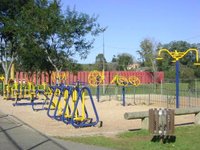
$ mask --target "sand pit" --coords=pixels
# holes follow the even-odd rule
[[[146,111],[150,109],[151,108],[155,108],[156,106],[152,105],[146,106],[148,105],[138,105],[122,106],[120,101],[115,100],[111,100],[109,101],[105,99],[104,101],[98,103],[95,98],[96,109],[97,108],[100,120],[103,121],[103,127],[100,128],[98,127],[74,128],[73,126],[64,124],[63,122],[54,120],[50,118],[47,116],[47,112],[45,110],[41,111],[34,112],[31,107],[32,106],[13,106],[13,101],[9,100],[5,100],[4,101],[2,97],[0,97],[0,111],[1,111],[7,114],[16,116],[17,117],[34,128],[47,135],[52,136],[59,136],[63,137],[68,136],[72,136],[95,135],[101,135],[112,136],[117,134],[117,133],[126,131],[140,128],[141,126],[141,121],[139,120],[125,120],[124,117],[124,113],[126,112],[141,111]],[[187,115],[183,116],[180,116],[175,118],[176,125],[177,124],[187,122],[193,122],[194,120],[194,116],[192,115]]]

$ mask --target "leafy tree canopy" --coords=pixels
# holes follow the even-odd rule
[[[121,53],[123,54],[118,54],[116,58],[117,62],[117,70],[125,70],[123,71],[127,70],[128,65],[133,64],[134,60],[133,56],[131,54],[125,53]]]
[[[72,69],[73,64],[77,62],[73,57],[79,55],[81,59],[85,59],[90,51],[92,47],[94,41],[94,37],[103,31],[99,24],[97,22],[97,16],[90,16],[84,13],[78,12],[74,9],[67,8],[66,12],[62,14],[60,3],[60,1],[56,0],[52,1],[48,0],[20,0],[12,1],[2,0],[0,3],[0,27],[1,53],[1,57],[5,54],[4,50],[9,50],[9,60],[10,64],[16,59],[21,69],[33,71],[50,70],[54,70],[59,71],[65,69]],[[11,63],[10,58],[14,58]]]
[[[97,70],[101,71],[104,70],[102,69],[107,70],[107,63],[106,59],[102,53],[101,53],[96,56],[95,65]]]

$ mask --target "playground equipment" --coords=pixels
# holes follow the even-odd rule
[[[140,85],[140,80],[139,78],[135,76],[130,76],[127,80],[127,78],[123,76],[115,75],[112,81],[111,80],[111,84],[115,83],[117,86],[121,86],[122,88],[122,103],[123,101],[122,105],[125,106],[125,87],[130,84],[134,86],[135,86],[135,87]]]
[[[140,79],[138,77],[134,76],[130,76],[128,79],[129,83],[136,87],[140,85]]]
[[[80,127],[85,127],[96,126],[99,122],[101,127],[103,122],[99,121],[99,117],[92,96],[90,89],[81,82],[77,82],[74,86],[66,86],[61,81],[61,85],[57,84],[53,86],[49,86],[43,82],[42,86],[36,86],[31,82],[20,81],[18,82],[9,82],[9,84],[4,85],[4,95],[6,99],[14,98],[15,102],[12,106],[31,105],[34,111],[43,110],[45,109],[45,105],[48,105],[47,112],[48,116],[59,121],[62,121],[67,124],[70,124],[77,128]],[[59,75],[60,76],[55,75],[56,82],[59,80],[63,80],[67,76]],[[42,94],[46,99],[41,102],[39,98]],[[89,101],[91,105],[90,111],[87,110]],[[22,103],[21,100],[25,100],[29,100],[28,103]],[[100,84],[101,80],[98,76],[97,79],[100,82],[96,84]],[[89,97],[86,103],[86,95]],[[40,107],[36,107],[38,104]],[[49,95],[51,97],[49,100]]]
[[[67,78],[67,73],[65,72],[52,72],[51,78],[53,83],[55,84],[64,83],[64,85]]]
[[[47,108],[44,106],[48,106],[50,98],[48,98],[52,95],[52,91],[50,87],[44,82],[43,82],[41,86],[36,89],[35,93],[36,97],[32,99],[31,103],[32,105],[32,109],[35,111],[43,110]],[[42,95],[45,98],[41,98]],[[38,101],[43,101],[39,103],[38,102]],[[39,107],[36,107],[37,106]]]
[[[31,101],[36,98],[36,89],[35,85],[31,82],[27,82],[23,81],[24,82],[18,82],[20,83],[14,82],[14,84],[13,84],[11,89],[12,93],[12,98],[13,96],[15,100],[15,104],[14,102],[13,106],[24,105],[31,105]],[[18,102],[24,99],[24,100],[28,100],[28,103],[20,103]]]
[[[6,85],[3,81],[3,98],[7,100],[12,99],[14,99],[14,92],[13,88],[14,82],[13,80],[8,80],[8,82]]]
[[[70,124],[77,128],[79,127],[83,127],[96,126],[99,122],[101,127],[103,122],[99,121],[99,117],[92,97],[90,89],[86,86],[81,86],[79,82],[77,82],[77,84],[73,86],[67,86],[63,85],[51,87],[53,92],[52,95],[47,112],[47,115],[51,118],[53,118],[57,120],[62,121],[67,124]],[[87,110],[86,97],[85,98],[86,93],[89,97],[89,102],[90,100],[93,112],[93,113],[89,114]],[[61,94],[57,97],[55,96],[55,92],[58,88]]]
[[[72,118],[74,119],[71,119],[71,124],[75,127],[84,127],[95,126],[99,123],[99,119],[97,111],[92,97],[90,89],[88,87],[84,87],[82,88],[78,91],[78,95],[77,100],[75,104],[74,111],[72,113]],[[86,92],[89,96],[89,99],[91,103],[93,111],[95,116],[95,121],[94,118],[90,118],[85,106],[85,96]],[[81,103],[81,114],[80,112],[79,117],[76,113],[76,111],[78,107],[79,103]],[[100,122],[100,126],[102,126],[102,122]]]
[[[54,112],[52,117],[57,120],[62,121],[62,115],[64,115],[64,117],[69,118],[70,118],[70,114],[71,110],[69,106],[69,105],[65,104],[67,103],[68,96],[69,98],[69,93],[71,89],[71,87],[70,86],[66,86],[60,85],[62,86],[58,87],[61,92],[58,98],[57,103],[56,103]],[[63,113],[64,107],[67,105],[66,110],[66,111],[67,112]]]
[[[50,86],[50,87],[52,91],[51,99],[50,100],[47,111],[47,115],[51,118],[57,119],[58,121],[58,117],[60,116],[60,112],[59,115],[59,116],[58,116],[56,116],[58,109],[60,110],[58,111],[62,111],[61,105],[60,101],[63,96],[64,91],[65,93],[64,89],[65,89],[68,87],[63,84],[60,85]],[[57,93],[58,91],[59,95]]]
[[[45,101],[44,99],[42,100],[46,102],[48,99],[49,101],[49,95],[51,95],[51,89],[46,85],[48,84],[44,83],[43,84],[38,86],[34,85],[35,84],[31,82],[27,82],[24,80],[18,82],[11,80],[9,80],[8,84],[6,84],[2,83],[3,87],[3,95],[4,99],[9,100],[15,100],[15,103],[14,101],[13,106],[28,105],[32,105],[33,110],[36,110],[35,106],[39,104],[41,104],[41,102],[39,102],[39,100],[38,96],[42,95],[45,96]],[[21,102],[21,100],[28,100],[28,102]],[[3,75],[0,80],[4,80]],[[37,102],[35,101],[38,100]],[[42,103],[43,105],[43,102]]]
[[[27,84],[27,88],[28,92],[27,90],[28,98],[32,100],[33,99],[36,97],[36,89],[35,85],[31,82],[28,82]],[[25,90],[26,90],[26,89],[25,88]],[[25,92],[26,94],[26,91]]]
[[[37,85],[36,87],[32,82],[25,82],[25,79],[24,81],[20,82],[22,81],[16,82],[16,81],[12,83],[6,84],[4,90],[4,98],[7,99],[15,100],[15,103],[14,101],[13,106],[30,105],[32,105],[33,110],[35,110],[34,106],[36,105],[43,104],[43,102],[40,102],[40,100],[38,96],[41,94],[43,94],[48,100],[48,93],[41,89],[46,89],[44,88],[40,89]],[[25,100],[25,102],[23,101],[21,100]],[[37,101],[37,102],[34,101],[38,100]]]
[[[100,89],[99,85],[102,84],[103,84],[104,78],[104,73],[102,73],[99,71],[93,70],[95,71],[91,71],[88,76],[88,81],[89,85],[93,87],[97,87],[96,98],[97,96],[97,101],[99,102]]]
[[[88,76],[88,82],[90,86],[96,87],[101,84],[103,83],[104,75],[99,71],[93,70],[95,71],[91,71]]]
[[[196,63],[195,61],[194,65],[198,65],[198,66],[200,65],[199,60],[199,58],[198,49],[194,48],[191,48],[189,49],[184,52],[178,52],[176,49],[174,52],[170,51],[167,49],[160,49],[158,53],[158,58],[155,59],[160,60],[164,59],[163,58],[162,56],[161,58],[161,53],[165,52],[170,55],[173,59],[172,62],[176,62],[176,108],[179,108],[179,59],[183,58],[184,56],[190,52],[194,51],[196,55],[195,54],[196,58]]]
[[[128,79],[127,78],[123,76],[115,75],[111,82],[112,85],[114,83],[118,86],[123,86],[124,87],[128,85]]]
[[[2,74],[0,77],[1,82],[2,80],[3,82],[5,78]]]

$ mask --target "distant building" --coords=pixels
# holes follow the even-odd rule
[[[135,64],[131,64],[127,66],[127,70],[135,70],[139,68],[140,66],[140,64],[138,63],[133,63]]]

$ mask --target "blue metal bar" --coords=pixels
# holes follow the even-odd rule
[[[97,125],[99,122],[99,118],[96,107],[95,106],[94,99],[93,101],[92,95],[90,89],[91,88],[86,87],[82,87],[84,88],[78,89],[78,96],[77,100],[75,104],[74,110],[72,114],[72,118],[71,123],[74,127],[78,128],[79,127],[88,127]],[[86,114],[86,120],[85,120],[81,122],[77,122],[73,120],[75,113],[76,110],[79,102],[81,99],[82,95],[81,93],[85,90],[87,91],[90,98],[90,99],[92,106],[96,119],[95,121],[92,121],[88,123],[87,120],[88,114]]]
[[[51,90],[52,90],[52,94],[49,104],[47,111],[47,115],[51,118],[52,118],[54,117],[50,114],[51,108],[52,103],[53,104],[54,95],[57,87],[57,85],[55,86],[50,86]]]
[[[80,89],[76,87],[74,87],[73,91],[76,90],[78,94],[77,93],[77,98],[74,105],[74,110],[72,110],[73,112],[72,111],[70,123],[71,124],[75,127],[79,127],[81,126],[76,124],[78,123],[74,121],[76,110],[77,112],[78,103],[81,98],[81,96]]]
[[[40,94],[44,95],[46,99],[41,103],[40,104],[41,104],[41,108],[35,108],[35,105],[39,104],[37,102],[34,102],[38,100],[39,99],[35,98],[34,98],[31,103],[32,103],[32,107],[33,111],[38,111],[46,109],[44,107],[44,105],[48,102],[46,101],[50,100],[48,96],[49,95],[46,95],[44,90],[36,90],[36,97],[37,97],[38,94]]]
[[[66,102],[64,108],[63,109],[63,113],[61,117],[61,119],[64,123],[69,124],[71,123],[71,118],[70,117],[66,118],[65,115],[67,110],[67,106],[69,109],[69,114],[71,114],[71,112],[69,104],[70,98],[72,98],[72,94],[74,89],[73,87],[68,86],[68,95],[67,99],[65,99]]]
[[[99,97],[100,93],[100,88],[98,84],[97,89],[97,94],[96,92],[97,102],[99,102],[99,99],[100,95]]]
[[[125,106],[125,86],[123,86],[122,89],[122,96],[123,106]]]
[[[70,109],[69,106],[69,99],[71,96],[71,87],[69,86],[62,86],[61,92],[63,97],[64,97],[64,92],[67,91],[68,91],[68,96],[65,100],[64,98],[65,104],[62,109],[62,115],[60,116],[57,115],[57,113],[60,101],[62,100],[60,99],[58,100],[56,108],[55,107],[54,117],[56,120],[65,122],[67,125],[68,123],[69,118],[66,118],[65,116],[67,109],[67,105],[69,110]],[[64,121],[67,120],[67,122]]]
[[[57,115],[57,114],[59,107],[61,99],[64,95],[63,96],[65,89],[64,91],[65,87],[63,84],[57,88],[60,90],[60,94],[58,98],[57,103],[55,107],[53,118],[59,121],[61,120],[61,116]]]
[[[179,108],[179,61],[176,61],[176,108]]]

